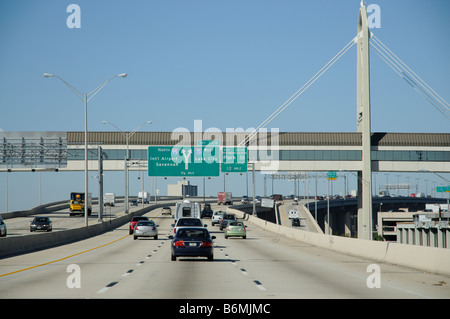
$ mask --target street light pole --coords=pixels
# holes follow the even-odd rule
[[[128,214],[129,212],[129,175],[128,171],[129,151],[129,138],[140,129],[143,125],[148,124],[152,124],[152,121],[148,121],[143,123],[136,128],[132,131],[128,133],[126,133],[113,123],[106,121],[101,122],[104,124],[109,124],[116,128],[122,135],[124,138],[125,136],[126,144],[126,152],[124,169],[125,171],[125,213]],[[143,190],[142,196],[142,200],[144,203],[144,192]]]
[[[88,226],[88,204],[87,206],[88,200],[88,150],[87,146],[88,142],[87,137],[88,136],[87,131],[87,104],[106,84],[116,77],[120,77],[124,78],[128,75],[126,73],[122,73],[114,76],[92,91],[88,94],[82,93],[60,77],[54,74],[44,73],[44,78],[53,77],[57,78],[65,84],[84,102],[85,123],[85,130],[84,135],[85,143],[85,153],[84,151],[85,157],[85,185],[84,206],[85,226]]]

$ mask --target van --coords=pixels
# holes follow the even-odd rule
[[[183,200],[185,201],[176,203],[175,211],[174,215],[175,223],[180,218],[187,218],[185,217],[194,218],[201,218],[201,212],[199,203],[193,203],[188,200]]]
[[[103,197],[103,204],[104,206],[108,205],[111,206],[115,206],[115,194],[113,193],[105,193]]]

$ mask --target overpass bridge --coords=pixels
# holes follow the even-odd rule
[[[268,173],[276,171],[359,171],[363,168],[361,132],[269,132],[259,133],[254,143],[248,146],[250,162],[255,162],[255,170]],[[0,132],[0,171],[22,171],[43,170],[80,171],[84,170],[84,132],[79,131],[61,132],[43,131],[45,132]],[[371,171],[386,172],[421,172],[450,173],[450,133],[396,133],[378,132],[371,134]],[[203,139],[216,139],[224,146],[236,146],[251,133],[237,132],[208,134],[204,133],[168,132],[137,132],[130,138],[127,146],[121,132],[88,132],[88,161],[90,170],[98,170],[98,147],[101,147],[103,158],[103,170],[119,171],[124,170],[126,154],[128,148],[130,161],[139,161],[141,165],[130,166],[129,170],[147,170],[148,146],[196,145],[198,134]]]

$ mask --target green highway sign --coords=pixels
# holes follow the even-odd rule
[[[436,192],[450,192],[450,185],[446,186],[440,186],[436,187]]]
[[[247,172],[247,147],[223,147],[222,151],[221,172]]]
[[[328,179],[331,180],[336,180],[337,178],[337,176],[336,171],[328,171],[327,174]]]
[[[247,147],[221,147],[215,143],[207,143],[211,141],[198,141],[198,146],[152,146],[148,147],[148,176],[154,176],[171,177],[178,176],[193,177],[200,176],[209,177],[220,176],[220,172],[247,172]]]
[[[165,177],[182,176],[191,177],[200,176],[220,176],[220,147],[203,146],[199,146],[152,146],[148,147],[148,176],[160,176]]]

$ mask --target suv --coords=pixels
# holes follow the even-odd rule
[[[214,226],[216,224],[220,224],[221,221],[224,214],[225,216],[226,212],[222,211],[216,211],[215,213],[214,211],[211,221],[212,226]]]
[[[129,233],[131,236],[134,232],[134,229],[138,221],[143,220],[149,220],[149,218],[144,216],[133,216],[131,220],[129,226]]]
[[[236,221],[236,215],[234,214],[224,214],[220,223],[220,230],[222,230],[227,227],[229,221]]]
[[[204,208],[201,212],[201,218],[212,218],[213,214],[213,212],[211,208],[211,206],[210,204],[206,204],[205,203]]]

